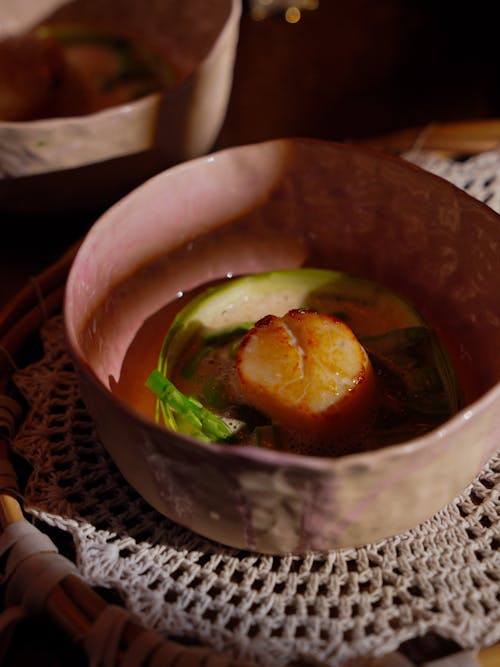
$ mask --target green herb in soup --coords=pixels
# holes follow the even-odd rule
[[[157,367],[146,383],[156,396],[156,418],[170,428],[206,441],[247,444],[308,454],[331,456],[379,447],[413,438],[434,428],[460,409],[461,395],[447,353],[428,324],[412,305],[391,291],[375,283],[339,272],[316,269],[296,269],[245,276],[205,290],[179,311],[166,335]]]

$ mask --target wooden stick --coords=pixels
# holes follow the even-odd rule
[[[492,646],[481,650],[478,655],[478,661],[481,667],[499,667],[500,663],[500,642]]]
[[[500,147],[500,119],[486,119],[484,120],[464,121],[452,123],[432,123],[427,125],[394,132],[377,137],[352,141],[352,143],[394,154],[400,154],[414,149],[419,150],[433,151],[450,158],[465,155],[473,155]]]
[[[24,520],[24,516],[18,501],[12,496],[3,493],[0,497],[0,522],[3,528],[4,528],[14,522]]]
[[[45,609],[48,615],[51,619],[73,642],[78,643],[86,634],[90,630],[92,619],[83,613],[73,599],[67,595],[64,589],[64,579],[60,584],[56,585],[49,595],[45,604]],[[104,607],[106,602],[102,601]]]
[[[75,244],[57,261],[40,274],[31,282],[18,292],[16,296],[0,310],[0,393],[6,392],[10,376],[14,369],[13,360],[26,341],[40,326],[46,317],[49,317],[60,309],[64,293],[65,280],[80,243]]]
[[[8,333],[24,316],[28,312],[38,305],[40,305],[40,298],[50,293],[55,290],[63,290],[67,275],[80,243],[74,245],[56,262],[41,273],[37,275],[33,282],[29,283],[14,296],[0,311],[0,339]]]
[[[10,359],[14,359],[22,348],[29,336],[39,328],[47,318],[56,313],[60,307],[64,292],[64,287],[58,287],[43,297],[43,304],[36,303],[33,307],[22,315],[0,339],[0,345],[5,354],[0,353],[0,374],[12,374],[13,368]]]

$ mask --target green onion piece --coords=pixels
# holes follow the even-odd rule
[[[232,435],[232,432],[228,425],[219,417],[202,406],[197,400],[187,396],[177,389],[173,383],[162,375],[159,370],[154,370],[148,378],[146,382],[146,386],[157,395],[158,399],[168,408],[179,415],[181,419],[196,431],[209,438],[217,441],[226,439]]]

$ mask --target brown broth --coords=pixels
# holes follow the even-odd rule
[[[204,286],[184,295],[167,304],[144,322],[134,337],[128,348],[122,364],[119,380],[113,384],[112,391],[126,403],[132,406],[142,414],[150,419],[154,419],[155,407],[155,397],[145,386],[146,379],[154,368],[158,366],[158,359],[165,335],[178,312],[198,294],[208,287]]]
[[[144,385],[151,371],[157,367],[159,354],[167,331],[176,315],[192,298],[206,289],[206,284],[193,292],[185,295],[166,305],[145,322],[130,344],[123,362],[119,380],[112,389],[123,401],[132,406],[149,419],[154,419],[156,398]],[[368,431],[355,441],[335,444],[335,451],[329,446],[328,455],[337,455],[372,449],[410,439],[426,432],[436,427],[451,415],[439,414],[422,419],[421,415],[412,413],[397,406],[395,410],[389,408],[391,402],[397,401],[398,387],[394,376],[376,356],[370,355],[375,372],[379,391],[383,394],[384,399],[375,419]],[[475,384],[473,376],[469,371],[457,362],[458,358],[454,348],[447,345],[446,349],[452,362],[453,367],[466,404],[475,393]],[[282,435],[275,447],[294,451],[305,454],[325,454],[325,448],[303,442],[297,442],[287,434]],[[177,387],[186,393],[190,393],[198,388],[177,375],[172,378]]]

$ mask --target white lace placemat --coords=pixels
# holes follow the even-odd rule
[[[153,510],[122,478],[96,436],[92,422],[81,399],[77,381],[64,345],[60,316],[49,321],[42,330],[44,358],[15,374],[15,381],[31,406],[13,442],[14,450],[34,467],[26,488],[26,510],[43,523],[70,532],[75,544],[77,565],[89,585],[112,588],[119,593],[125,606],[137,615],[144,625],[170,636],[194,640],[237,657],[273,667],[299,661],[336,667],[349,658],[395,650],[403,641],[432,631],[466,648],[490,645],[500,640],[500,521],[500,456],[494,457],[464,494],[425,523],[397,537],[364,547],[303,556],[275,557],[237,551],[206,540],[173,523]],[[407,158],[457,183],[493,206],[500,206],[500,153],[484,154],[465,163],[454,163],[415,153]]]
[[[404,155],[405,159],[450,181],[476,198],[487,204],[496,211],[500,213],[500,151],[490,151],[469,158],[463,162],[443,158],[430,152],[411,150]]]

